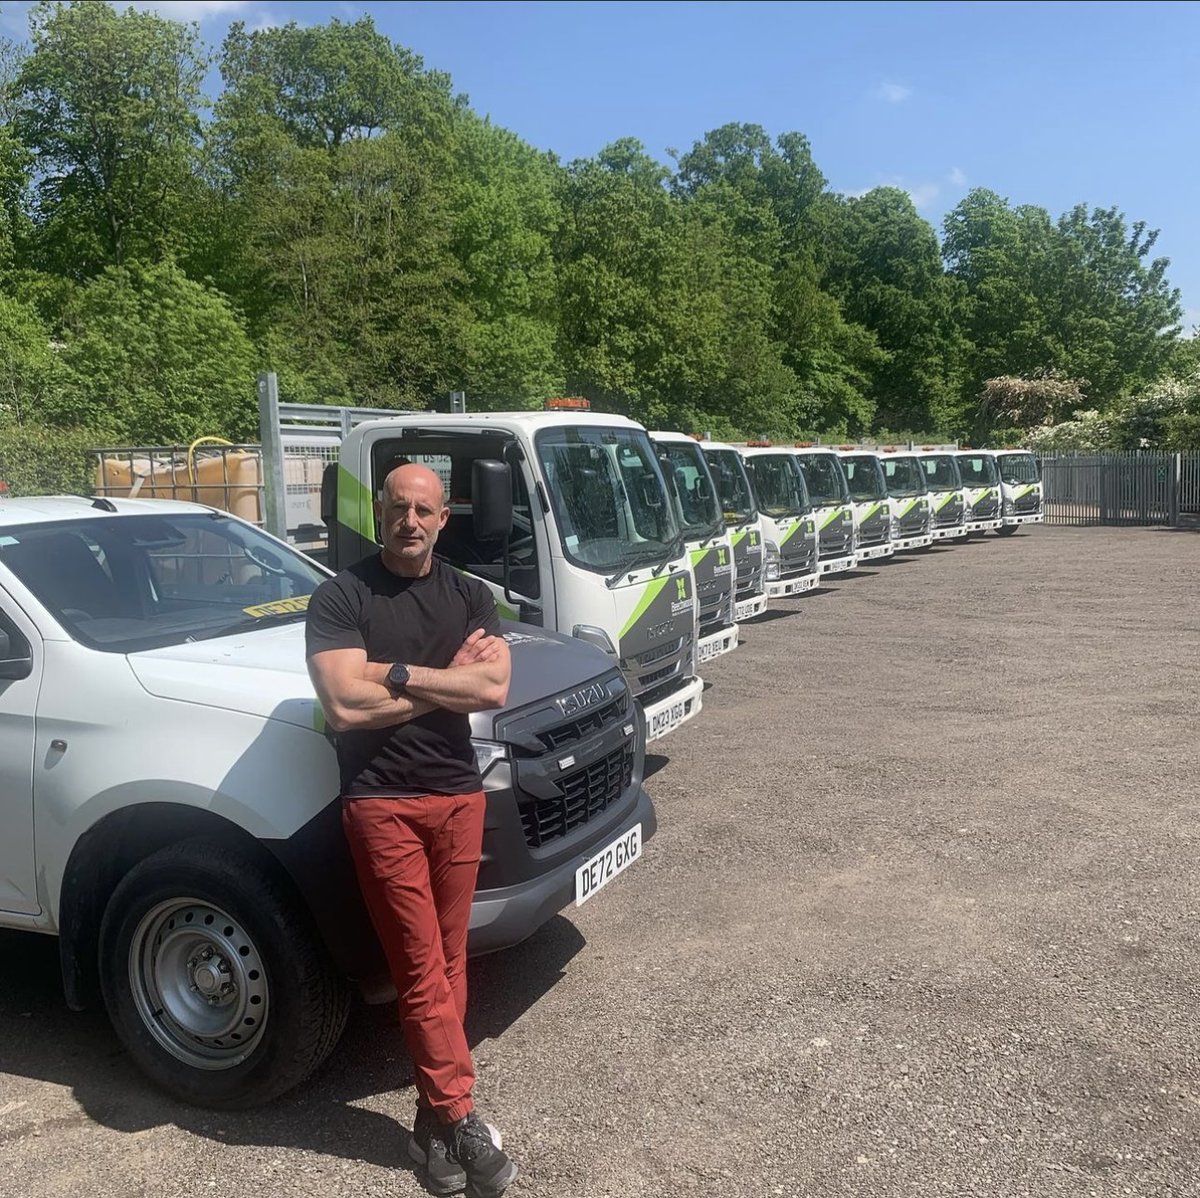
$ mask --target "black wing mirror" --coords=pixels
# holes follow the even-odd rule
[[[511,469],[508,464],[497,460],[477,459],[472,463],[471,484],[473,522],[475,537],[481,541],[505,539],[512,534],[513,520]]]

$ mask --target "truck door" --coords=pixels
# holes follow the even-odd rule
[[[35,628],[4,592],[0,591],[0,829],[0,910],[34,915],[41,909],[36,895],[33,823],[33,779],[36,706],[42,671],[42,649]]]
[[[553,579],[542,510],[530,497],[536,493],[523,453],[510,436],[459,428],[439,429],[423,424],[420,429],[384,428],[364,437],[359,477],[368,476],[371,495],[379,495],[385,476],[397,465],[406,462],[428,466],[442,479],[451,516],[438,538],[434,552],[455,568],[482,580],[492,591],[502,618],[543,625],[543,611],[554,603]],[[471,491],[472,465],[478,459],[507,460],[512,476],[513,528],[508,545],[508,590],[505,594],[505,544],[500,541],[482,541],[475,535]]]

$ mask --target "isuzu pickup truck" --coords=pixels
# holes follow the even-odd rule
[[[362,906],[340,827],[336,758],[305,669],[303,623],[309,595],[328,573],[292,548],[225,512],[173,501],[58,498],[0,501],[0,925],[58,936],[67,1002],[76,1009],[101,996],[127,1051],[156,1083],[183,1100],[214,1107],[245,1107],[266,1101],[301,1081],[331,1052],[345,1023],[352,979],[384,1001],[389,996],[381,952]],[[478,953],[517,944],[567,904],[589,900],[637,859],[657,824],[642,779],[646,724],[616,659],[583,640],[520,624],[504,624],[514,666],[508,706],[471,717],[475,751],[488,799],[483,853],[471,923],[471,949]]]

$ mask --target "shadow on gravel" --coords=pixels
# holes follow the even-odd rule
[[[647,780],[666,766],[669,762],[670,758],[663,754],[651,753],[647,753],[645,757],[644,774],[644,779]]]
[[[786,618],[796,615],[800,609],[796,608],[777,608],[767,609],[750,620],[739,622],[739,628],[747,628],[751,629],[764,626],[779,619]],[[819,593],[814,591],[805,594]]]
[[[312,1079],[264,1108],[242,1112],[214,1112],[180,1104],[155,1090],[128,1059],[101,1008],[79,1013],[68,1011],[62,996],[56,940],[37,934],[0,931],[0,953],[6,964],[0,975],[0,1071],[69,1087],[89,1119],[117,1131],[134,1133],[167,1123],[223,1144],[300,1149],[391,1168],[412,1169],[407,1153],[410,1132],[389,1116],[356,1104],[377,1095],[413,1086],[413,1075],[393,1005],[370,1007],[355,1001],[345,1034],[333,1055]],[[470,961],[471,1004],[466,1026],[473,1050],[504,1032],[560,980],[568,963],[586,943],[573,923],[558,915],[521,946]],[[486,1050],[476,1055],[481,1077],[486,1077]],[[399,1106],[407,1112],[413,1102],[402,1096]],[[491,1093],[501,1088],[495,1079],[487,1078]]]

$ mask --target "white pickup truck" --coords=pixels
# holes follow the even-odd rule
[[[0,501],[0,924],[59,936],[66,1000],[77,1009],[101,994],[122,1041],[147,1075],[178,1098],[210,1107],[242,1107],[264,1102],[304,1079],[333,1049],[345,1022],[350,978],[386,997],[382,954],[364,913],[340,828],[336,760],[305,670],[303,621],[309,595],[327,573],[288,546],[224,512],[171,501],[58,498]],[[586,900],[637,858],[656,823],[643,785],[644,721],[615,660],[585,641],[506,623],[514,663],[508,707],[472,716],[475,749],[488,797],[484,849],[471,924],[472,951],[516,945],[565,905]]]

